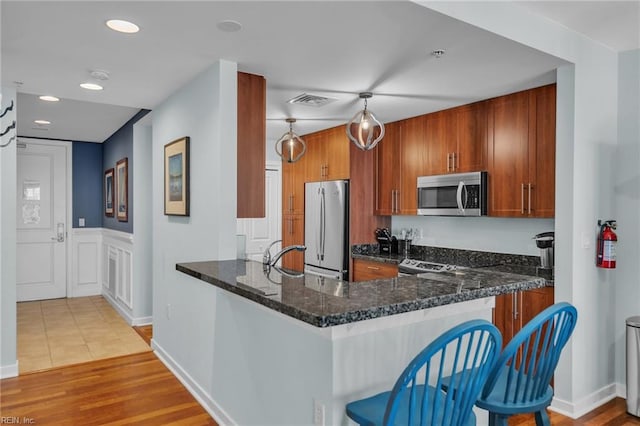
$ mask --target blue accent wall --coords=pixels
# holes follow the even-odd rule
[[[110,168],[115,168],[117,161],[128,157],[128,221],[124,222],[118,221],[116,213],[113,217],[108,217],[102,214],[102,227],[115,230],[129,233],[133,233],[133,219],[134,211],[133,186],[134,177],[133,162],[133,126],[136,122],[147,114],[150,110],[141,110],[103,143],[103,161],[102,166],[103,172]]]
[[[72,181],[73,228],[79,228],[79,218],[83,217],[85,220],[85,227],[93,228],[102,226],[102,209],[103,149],[102,145],[98,143],[82,142],[72,142],[72,149],[73,175]]]

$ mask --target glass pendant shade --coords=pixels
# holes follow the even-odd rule
[[[347,123],[346,132],[349,139],[360,149],[365,151],[373,149],[382,139],[385,133],[384,124],[378,120],[372,112],[367,109],[367,99],[373,95],[370,92],[360,93],[360,98],[364,99],[364,109],[356,113],[351,120]]]
[[[298,135],[293,132],[292,125],[296,120],[294,119],[289,119],[285,120],[289,123],[289,131],[284,134],[276,143],[275,148],[276,153],[285,161],[292,164],[302,158],[306,151],[306,144]]]

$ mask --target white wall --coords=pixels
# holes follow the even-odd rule
[[[554,219],[517,219],[478,217],[438,217],[416,216],[393,216],[392,221],[392,233],[397,236],[402,228],[409,228],[422,230],[422,238],[414,240],[413,244],[440,247],[537,256],[540,252],[532,238],[538,233],[554,230]]]
[[[133,168],[135,172],[135,178],[133,184],[133,199],[135,199],[135,214],[133,218],[134,239],[133,254],[133,296],[134,304],[132,313],[134,318],[151,318],[152,314],[152,255],[153,249],[152,234],[153,230],[152,199],[152,160],[152,141],[151,112],[133,125]]]
[[[614,322],[615,300],[615,273],[597,270],[594,264],[594,243],[597,220],[615,217],[613,189],[614,177],[613,161],[617,142],[618,76],[617,54],[585,37],[551,21],[531,13],[512,2],[420,2],[427,7],[568,61],[568,65],[558,70],[558,113],[556,175],[556,248],[555,295],[556,301],[568,300],[577,307],[579,314],[577,327],[556,371],[556,396],[554,406],[575,418],[607,399],[615,396],[615,337],[625,325]]]
[[[154,344],[158,345],[200,385],[206,393],[211,393],[213,348],[216,301],[214,287],[176,271],[175,263],[208,260],[236,259],[236,176],[237,68],[235,63],[220,61],[204,71],[169,97],[154,110],[152,121],[152,152],[153,280],[153,306]],[[183,136],[190,136],[190,217],[165,216],[163,205],[163,157],[164,145]]]
[[[631,316],[640,315],[640,167],[640,49],[619,53],[618,128],[618,145],[616,155],[616,170],[614,191],[616,203],[616,216],[619,226],[617,233],[619,238],[617,254],[618,258],[615,284],[616,303],[615,328],[616,358],[616,383],[625,383],[625,332],[620,325],[625,324],[625,319]]]
[[[8,146],[0,149],[0,317],[2,325],[0,329],[0,378],[17,375],[16,330],[16,178],[16,142],[15,140]],[[15,108],[1,119],[2,130],[16,119],[17,102],[15,88],[0,87],[0,93],[1,107],[8,107],[13,99]],[[2,143],[7,142],[7,135],[2,139]],[[16,133],[12,130],[9,135]]]

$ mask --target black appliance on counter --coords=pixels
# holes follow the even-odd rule
[[[377,228],[375,231],[376,239],[379,245],[380,254],[398,254],[398,241],[396,237],[392,236],[388,228]]]

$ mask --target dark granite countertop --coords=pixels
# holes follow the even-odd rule
[[[413,259],[455,265],[459,266],[484,269],[530,276],[544,278],[547,286],[554,286],[553,274],[551,270],[539,268],[539,258],[535,256],[518,255],[467,250],[432,247],[414,246],[409,257]],[[377,244],[361,244],[352,247],[352,258],[379,262],[384,263],[398,264],[406,257],[401,254],[379,254]]]
[[[252,261],[231,260],[182,263],[176,265],[177,270],[282,313],[318,327],[326,327],[344,324],[460,302],[545,286],[545,279],[485,269],[462,269],[457,271],[438,273],[427,273],[416,276],[361,282],[346,282],[321,278],[308,274],[301,277],[288,277],[272,269],[268,275],[264,272],[262,264]]]

